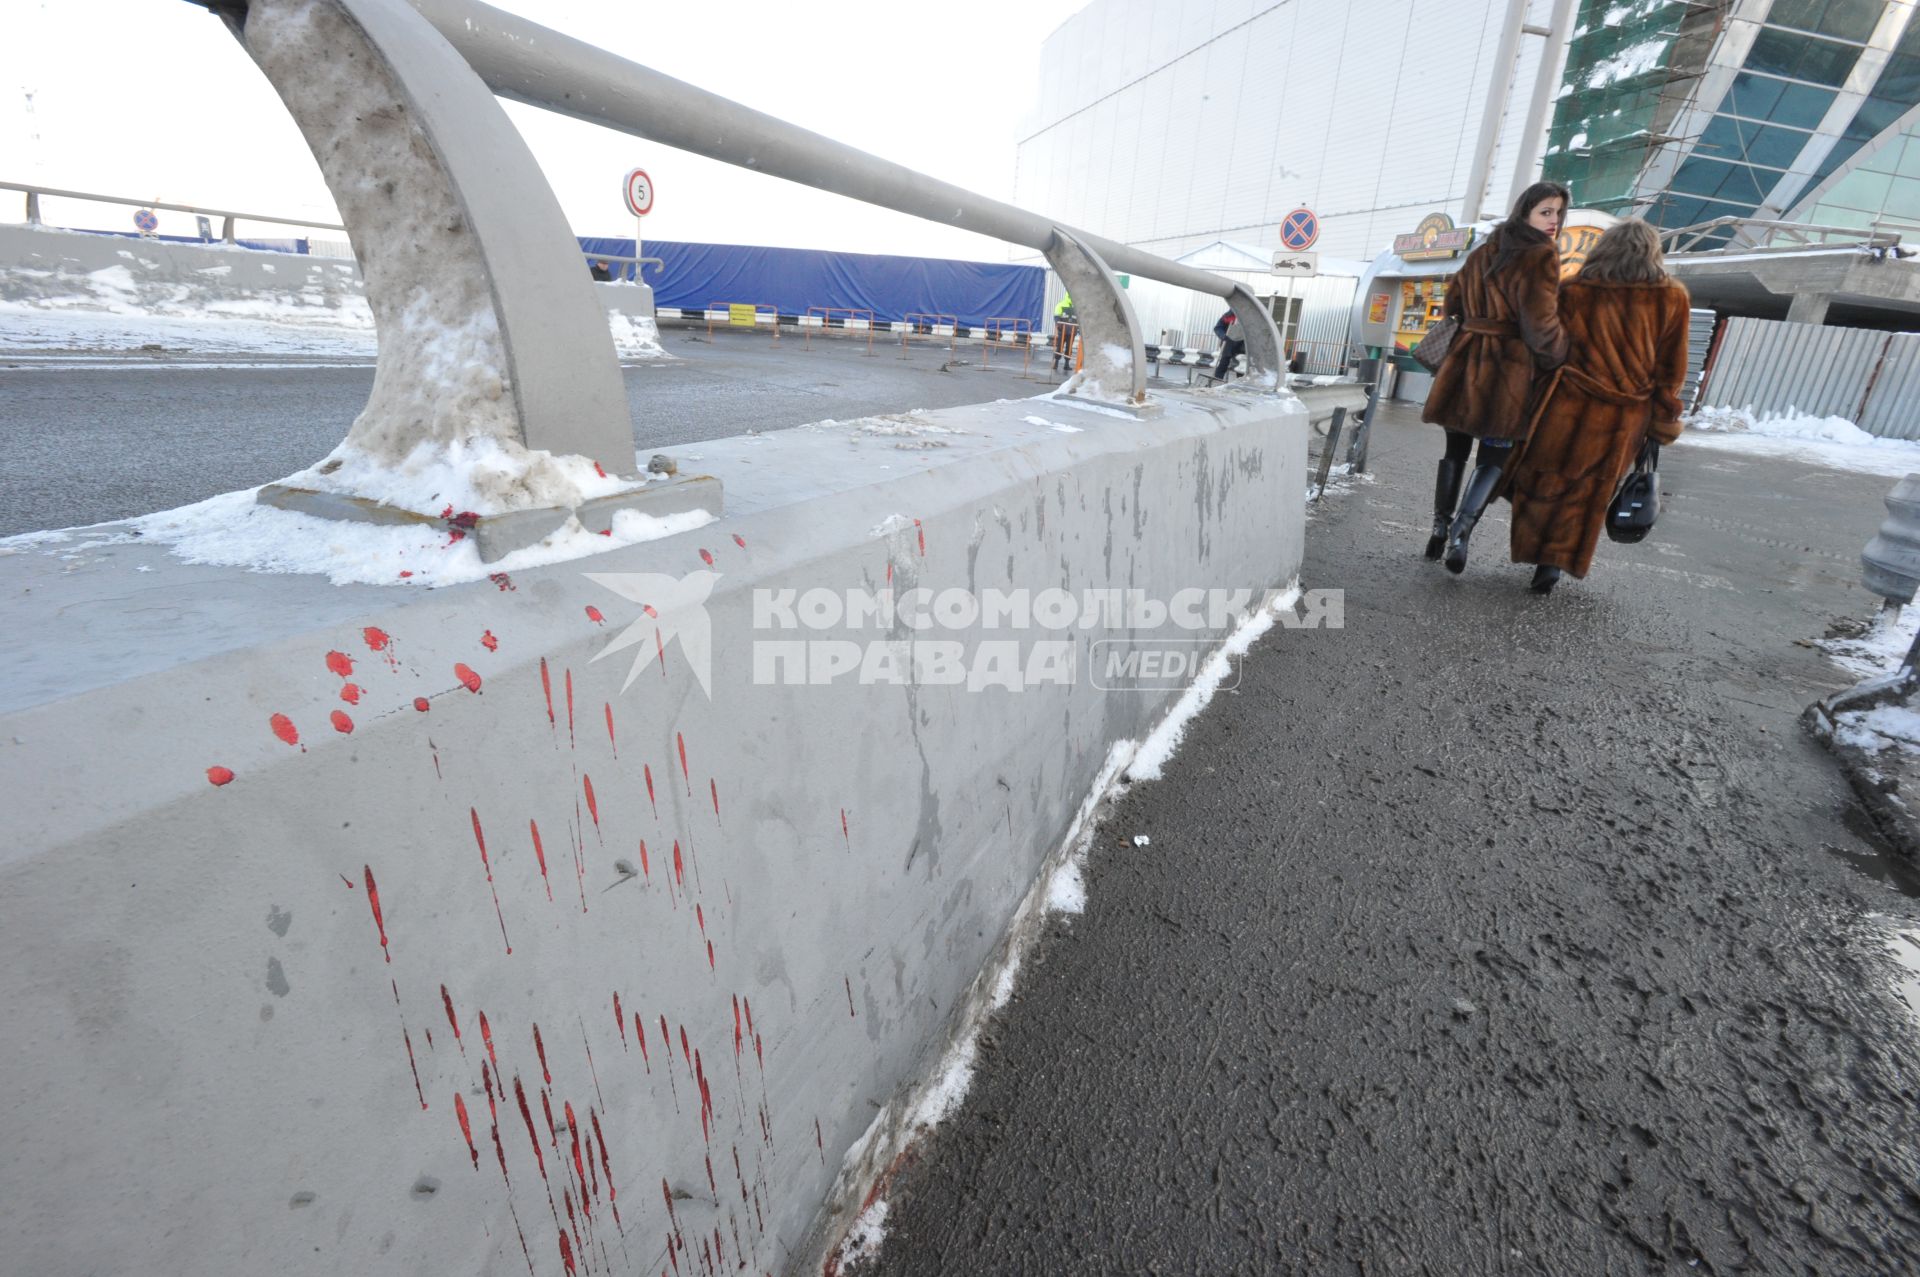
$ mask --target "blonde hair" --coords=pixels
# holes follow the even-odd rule
[[[1604,232],[1589,253],[1579,273],[1579,278],[1592,281],[1620,283],[1651,283],[1666,280],[1669,276],[1664,266],[1664,254],[1657,231],[1642,219],[1628,219],[1617,223]]]

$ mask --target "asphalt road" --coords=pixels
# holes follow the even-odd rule
[[[0,352],[0,536],[119,519],[184,505],[224,492],[257,486],[313,464],[340,442],[371,391],[374,367],[280,357],[183,357],[162,352],[28,359]],[[1040,394],[1056,382],[1038,360],[1031,380],[1020,377],[1020,360],[1004,355],[983,370],[977,348],[951,356],[946,346],[921,341],[903,358],[898,345],[877,340],[871,358],[862,340],[817,338],[811,350],[799,339],[721,332],[711,342],[703,329],[664,328],[663,345],[676,359],[631,364],[624,373],[638,452],[811,422]]]
[[[1242,682],[1195,721],[1163,781],[1134,785],[1106,817],[1087,871],[1087,912],[1054,923],[1023,967],[1014,999],[983,1033],[980,1069],[962,1109],[920,1148],[894,1183],[882,1251],[857,1271],[887,1273],[1893,1274],[1920,1271],[1920,1023],[1900,999],[1875,915],[1913,929],[1916,875],[1873,844],[1832,761],[1794,722],[1807,702],[1849,681],[1798,641],[1872,610],[1856,565],[1892,480],[1676,447],[1665,454],[1668,511],[1647,544],[1603,547],[1592,576],[1541,600],[1504,556],[1505,514],[1491,516],[1463,578],[1419,558],[1438,435],[1397,412],[1372,448],[1378,481],[1330,498],[1310,524],[1304,584],[1346,590],[1344,630],[1272,631],[1245,663]]]

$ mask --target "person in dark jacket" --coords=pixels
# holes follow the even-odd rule
[[[1605,231],[1581,269],[1559,292],[1558,314],[1569,341],[1569,357],[1541,399],[1523,455],[1513,467],[1509,494],[1513,504],[1512,561],[1537,565],[1530,589],[1548,594],[1564,572],[1583,578],[1591,563],[1614,492],[1648,439],[1664,446],[1680,436],[1681,390],[1687,373],[1689,298],[1686,287],[1666,274],[1658,233],[1643,220],[1626,220]]]
[[[1231,374],[1237,359],[1246,349],[1243,328],[1235,311],[1228,310],[1217,321],[1213,331],[1222,344],[1212,375],[1215,382],[1225,381]]]
[[[1542,181],[1525,189],[1506,218],[1468,258],[1448,288],[1444,313],[1461,324],[1430,389],[1421,419],[1446,428],[1446,450],[1436,480],[1434,524],[1425,552],[1429,560],[1443,557],[1450,572],[1465,570],[1469,537],[1498,486],[1513,445],[1526,436],[1537,376],[1556,367],[1567,358],[1567,340],[1558,319],[1559,260],[1555,241],[1570,197],[1565,186]],[[1477,465],[1462,497],[1461,484],[1475,439],[1480,441]]]

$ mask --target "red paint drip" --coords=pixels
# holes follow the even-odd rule
[[[567,1233],[563,1231],[558,1233],[559,1247],[566,1273],[577,1273],[571,1246]]]
[[[736,1057],[741,1054],[743,1040],[740,1002],[738,994],[733,994],[732,999],[733,1016],[735,1023],[735,1034],[734,1041]]]
[[[684,868],[680,844],[676,839],[673,845],[673,853],[674,875],[676,882],[684,888]]]
[[[376,923],[380,944],[389,964],[391,960],[387,935],[384,930],[383,917],[375,879],[369,866],[364,866],[364,879],[373,918]]]
[[[920,556],[924,557],[926,553],[925,533],[920,520],[916,518],[913,522],[917,532],[918,547]]]
[[[655,798],[654,784],[649,765],[643,763],[643,774],[651,808],[656,819],[658,818],[657,805]]]
[[[645,841],[642,838],[639,842],[639,852],[644,877],[650,877],[650,869],[648,853]]]
[[[545,697],[550,726],[554,726],[555,720],[552,699],[550,675],[546,659],[542,657],[540,661],[541,680]]]
[[[430,711],[430,703],[426,697],[416,697],[413,701],[413,707],[419,712],[424,713]]]
[[[850,982],[850,978],[845,978],[846,991],[849,1005],[850,1018],[856,1018],[854,1003]]]
[[[348,888],[350,890],[354,889],[355,884],[343,874],[338,876],[340,876],[343,882]]]
[[[617,1191],[607,1152],[606,1141],[600,1125],[596,1111],[590,1109],[590,1120],[599,1151],[599,1160],[606,1179],[609,1201],[617,1201]]]
[[[606,473],[598,461],[594,461],[593,465],[597,476],[603,478],[607,477]]]
[[[643,1056],[643,1062],[646,1070],[650,1075],[650,1055],[646,1043],[645,1032],[638,1012],[633,1015],[635,1037]]]
[[[491,573],[488,579],[502,592],[508,592],[517,591],[516,587],[507,573]]]
[[[754,1030],[750,1001],[743,996],[742,999],[742,1004],[744,1008],[746,1020],[746,1025],[749,1032]]]
[[[530,832],[537,861],[549,901],[553,900],[541,836],[536,822],[530,819]]]
[[[363,638],[369,649],[377,653],[389,651],[391,643],[391,637],[384,631],[376,627],[368,627],[363,630]]]
[[[465,663],[456,663],[454,667],[454,673],[461,684],[471,693],[477,693],[481,690],[482,678]]]
[[[445,1012],[459,1048],[464,1057],[464,1046],[454,1007],[447,986],[443,983],[440,988],[442,995]]]
[[[483,831],[475,808],[470,807],[470,817],[479,852],[493,899],[506,953],[509,957],[512,952],[510,941],[507,936],[504,920],[486,849]]]
[[[330,715],[330,723],[337,732],[343,734],[351,734],[355,728],[351,718],[342,710],[333,710]]]
[[[684,1024],[680,1027],[679,1034],[684,1058],[690,1070],[693,1066],[693,1056]]]
[[[822,1165],[825,1165],[823,1136],[817,1115],[814,1120],[816,1135],[816,1143]]]
[[[403,1024],[403,1039],[405,1043],[413,1078],[421,1108],[425,1111],[429,1107],[422,1091],[413,1049],[411,1045],[410,1037]]]
[[[850,837],[847,814],[845,809],[841,807],[840,812],[841,821],[843,832],[843,838],[850,851]]]
[[[617,990],[612,993],[613,1006],[616,1023],[623,1045],[623,1050],[627,1049],[627,1038],[625,1028],[625,1019],[619,994]]]
[[[572,1137],[571,1154],[579,1184],[585,1187],[588,1177],[582,1154],[580,1129],[569,1101],[564,1106],[564,1113]],[[587,1197],[583,1193],[582,1206],[590,1216],[591,1210]]]
[[[340,699],[347,704],[357,705],[361,699],[362,689],[356,684],[350,682],[343,685],[340,691]]]
[[[590,775],[583,774],[583,786],[586,802],[598,836],[600,830],[596,798]]]
[[[597,624],[604,624],[604,617],[598,608],[592,605],[585,606],[585,613],[589,620]]]
[[[715,561],[711,552],[705,548],[701,548],[698,553],[702,559],[708,566],[712,566]]]
[[[221,787],[231,783],[235,776],[235,772],[224,766],[216,765],[206,768],[206,775],[209,782],[216,787]],[[353,885],[349,881],[349,886]]]
[[[745,549],[746,543],[743,537],[738,534],[733,534],[733,539],[737,546]]]
[[[343,679],[350,677],[353,672],[354,666],[352,658],[337,650],[331,650],[326,654],[325,661],[328,670]]]
[[[269,725],[274,735],[288,745],[296,745],[300,742],[297,729],[288,717],[282,713],[274,713],[269,720]]]
[[[679,757],[683,772],[683,780],[686,786],[687,797],[691,797],[690,778],[687,761],[687,754],[683,735],[676,731],[676,741]]]
[[[615,727],[610,702],[603,702],[606,725],[613,755],[617,760],[617,741],[615,735]]]
[[[696,915],[699,928],[703,937],[705,936],[704,927],[704,919],[703,906],[696,902]]]
[[[482,1010],[478,1014],[478,1020],[487,1054],[491,1062],[496,1079],[501,1077],[490,1026],[486,1013]],[[503,1101],[505,1096],[503,1083],[497,1081],[496,1085],[500,1085],[500,1097]]]
[[[714,778],[710,778],[710,793],[713,807],[717,818],[720,816],[720,806],[717,794],[717,783]]]
[[[532,1026],[532,1034],[538,1056],[542,1065],[544,1083],[550,1086],[552,1082],[539,1026],[535,1022]]]
[[[573,687],[570,668],[564,672],[564,687],[566,706],[569,722],[569,730],[570,748],[574,747],[575,735],[575,723]]]
[[[890,559],[886,566],[886,582],[890,588],[893,576],[893,566]]]
[[[558,1156],[557,1130],[550,1102],[551,1092],[543,1088],[541,1095],[543,1111],[549,1131],[551,1146]]]
[[[483,1092],[489,1105],[490,1113],[493,1121],[497,1122],[497,1106],[495,1102],[494,1088],[496,1084],[491,1070],[487,1061],[482,1061]]]
[[[543,1180],[547,1178],[544,1166],[544,1156],[538,1145],[536,1130],[533,1122],[521,1079],[517,1074],[515,1080],[515,1095],[518,1106],[522,1114]]]
[[[656,650],[659,661],[661,676],[664,680],[666,676],[666,667],[663,638],[660,631],[656,628],[655,634],[656,642]]]
[[[707,955],[709,960],[710,972],[717,970],[715,959],[715,953],[712,941],[708,939],[705,944]]]
[[[490,630],[486,630],[483,634],[480,640],[481,645],[491,652],[496,652],[498,649],[498,640]]]
[[[462,1096],[457,1090],[454,1094],[454,1102],[459,1125],[470,1152],[473,1169],[478,1172],[478,1152],[472,1138],[468,1113]]]

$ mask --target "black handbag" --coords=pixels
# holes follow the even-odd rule
[[[1623,479],[1607,510],[1606,533],[1615,542],[1631,544],[1643,540],[1654,526],[1660,507],[1660,494],[1657,470],[1659,445],[1650,439],[1643,446],[1634,467]]]
[[[1458,318],[1448,317],[1429,327],[1420,341],[1413,346],[1410,352],[1413,358],[1430,372],[1437,372],[1450,350],[1459,330],[1460,322]]]

